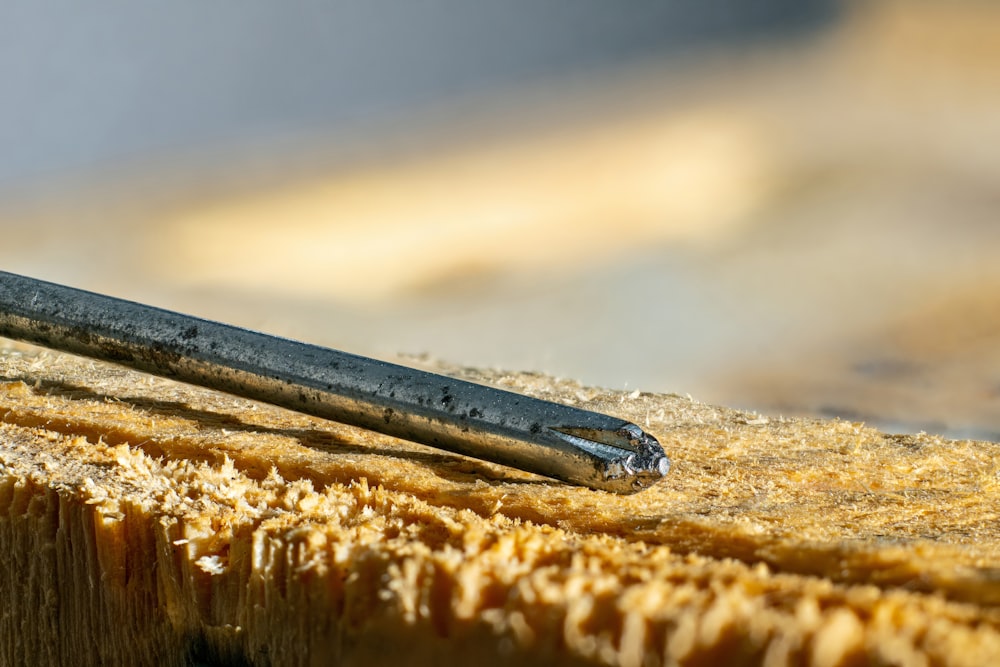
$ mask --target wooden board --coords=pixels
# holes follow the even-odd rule
[[[777,419],[700,404],[682,396],[598,390],[543,376],[449,369],[455,375],[630,418],[658,435],[675,462],[668,479],[649,491],[628,498],[577,488],[367,432],[70,356],[9,347],[0,356],[0,664],[554,664],[811,664],[983,665],[1000,660],[1000,554],[998,444],[915,436],[890,436],[851,422]]]

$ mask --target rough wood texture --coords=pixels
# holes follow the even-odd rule
[[[857,423],[774,419],[703,405],[679,396],[601,391],[550,378],[452,369],[455,374],[628,417],[659,435],[675,463],[668,480],[646,493],[624,498],[564,485],[377,435],[69,356],[7,349],[0,359],[0,664],[520,664],[805,664],[984,665],[1000,659],[1000,545],[997,444],[948,441],[928,436],[887,436]]]

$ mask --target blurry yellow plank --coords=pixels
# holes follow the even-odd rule
[[[740,118],[706,112],[688,116],[627,117],[625,123],[574,128],[550,135],[515,137],[500,145],[477,145],[403,164],[344,174],[201,208],[166,220],[155,251],[174,260],[156,265],[170,280],[185,284],[208,284],[268,291],[284,285],[295,285],[296,294],[365,302],[474,269],[540,267],[563,271],[590,260],[615,261],[623,252],[646,243],[718,235],[745,218],[766,195],[769,172],[759,133]]]

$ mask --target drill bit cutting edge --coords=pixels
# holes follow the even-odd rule
[[[657,440],[626,420],[318,346],[295,341],[0,271],[0,335],[135,368],[146,372],[218,390],[572,483],[618,493],[632,493],[648,487],[668,473],[670,462]]]

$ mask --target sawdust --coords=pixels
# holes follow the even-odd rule
[[[0,663],[90,663],[357,664],[395,660],[411,664],[813,664],[982,665],[1000,658],[999,445],[922,436],[889,436],[850,422],[775,419],[704,405],[679,396],[603,391],[543,376],[449,369],[453,374],[630,418],[658,435],[675,462],[670,476],[654,489],[628,498],[582,489],[347,427],[69,356],[9,350],[0,355],[0,590],[10,612],[0,616]]]

